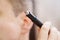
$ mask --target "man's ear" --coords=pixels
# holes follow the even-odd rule
[[[33,23],[32,22],[28,17],[25,17],[23,21],[24,21],[24,25],[22,27],[22,34],[26,34],[29,33]]]
[[[22,34],[26,34],[25,33],[30,31],[31,28],[33,23],[32,22],[25,14],[24,12],[20,14],[20,16],[19,14],[17,18],[20,19],[22,19],[23,23],[23,26],[21,27],[22,29]]]

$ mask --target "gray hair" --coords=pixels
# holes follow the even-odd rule
[[[25,0],[9,0],[9,1],[12,5],[13,7],[13,11],[16,13],[14,14],[18,14],[22,12],[27,10]]]

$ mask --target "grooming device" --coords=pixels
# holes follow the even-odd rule
[[[26,15],[27,17],[31,19],[34,24],[36,24],[40,29],[42,27],[43,23],[40,21],[33,15],[29,12],[27,10]]]

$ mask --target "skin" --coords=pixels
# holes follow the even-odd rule
[[[15,15],[12,9],[12,6],[9,4],[11,3],[9,3],[5,0],[1,0],[0,3],[0,40],[29,40],[29,33],[31,28],[33,24],[33,22],[28,18],[24,12],[24,11],[20,13],[16,18]],[[38,33],[37,40],[60,40],[60,32],[49,22],[45,22],[42,27],[43,28],[38,28],[37,31],[38,29]],[[3,6],[6,5],[5,7]]]
[[[23,36],[28,36],[29,35],[29,31],[33,24],[31,20],[27,17],[26,16],[24,12],[23,12],[16,17],[15,16],[13,11],[12,8],[11,4],[9,3],[5,0],[0,0],[0,40],[19,40],[23,38],[22,36],[25,35]],[[26,37],[25,39],[27,40],[30,39]],[[22,15],[22,16],[21,17],[21,15]],[[30,25],[30,23],[31,23],[31,24]],[[27,32],[27,30],[28,30],[28,31]]]
[[[60,33],[55,26],[53,26],[51,22],[45,22],[41,29],[37,32],[39,33],[37,39],[38,40],[60,40],[59,37],[60,39]]]
[[[20,17],[17,17],[13,23],[12,21],[7,21],[7,20],[6,21],[4,20],[0,22],[0,30],[1,32],[0,32],[1,38],[2,38],[1,40],[25,40],[26,39],[27,40],[29,39],[29,32],[33,24],[32,21],[29,18],[25,16],[23,17],[21,16],[22,17],[22,20],[20,20]],[[22,13],[22,14],[19,14],[22,15],[23,14],[23,15],[26,15]],[[23,20],[24,22],[19,22]],[[19,20],[16,20],[17,19],[19,18]],[[25,39],[23,39],[23,36]],[[26,37],[26,36],[28,36]],[[28,37],[28,38],[27,38]]]

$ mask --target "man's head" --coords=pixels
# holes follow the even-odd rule
[[[23,2],[25,1],[21,0],[0,0],[0,12],[1,10],[0,15],[0,36],[1,34],[0,39],[5,40],[5,39],[8,40],[15,40],[19,39],[21,33],[24,34],[27,32],[29,32],[32,26],[32,24],[31,20],[27,17],[26,18],[25,12],[24,14],[25,8],[24,9],[25,5],[23,5]],[[16,18],[15,14],[19,14],[17,17]],[[18,13],[22,13],[20,14]]]

